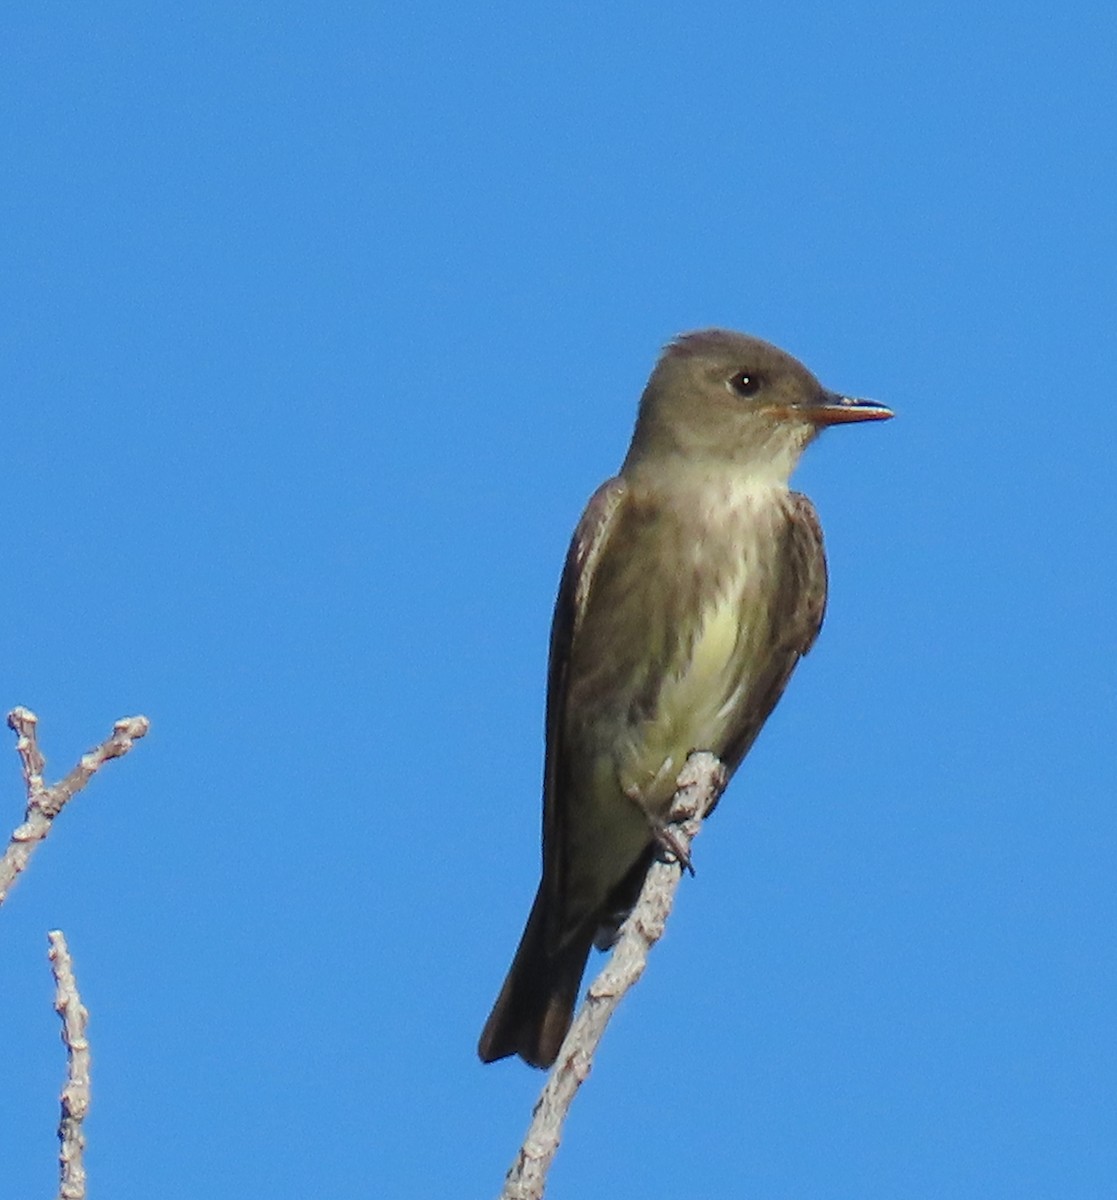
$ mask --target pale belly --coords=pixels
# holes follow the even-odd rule
[[[748,665],[762,650],[768,631],[768,615],[764,604],[745,604],[743,579],[733,581],[709,606],[688,657],[677,670],[664,676],[652,716],[630,731],[616,759],[619,783],[627,795],[638,796],[649,811],[664,812],[674,792],[675,781],[690,752],[707,749],[720,756],[736,731],[740,707],[752,680]]]

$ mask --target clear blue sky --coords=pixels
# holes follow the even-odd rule
[[[767,336],[803,358],[829,386],[888,401],[896,421],[827,433],[798,473],[827,529],[833,592],[824,633],[705,832],[665,941],[614,1025],[570,1123],[549,1194],[561,1197],[1082,1198],[1117,1194],[1117,1153],[1114,367],[1117,17],[1112,6],[666,5],[125,5],[26,7],[3,17],[0,370],[7,616],[0,629],[0,707],[32,706],[55,774],[125,714],[146,712],[154,732],[73,804],[0,915],[0,1195],[51,1195],[62,1055],[51,1005],[45,930],[66,929],[93,1020],[92,1194],[110,1197],[488,1196],[497,1192],[543,1077],[513,1062],[482,1069],[473,1046],[514,947],[536,882],[546,636],[561,557],[586,497],[623,457],[639,392],[660,345],[677,331],[717,323]],[[18,762],[0,754],[6,830],[21,817]]]

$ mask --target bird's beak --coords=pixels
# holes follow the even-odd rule
[[[822,427],[836,424],[889,419],[894,415],[891,409],[876,401],[850,397],[823,390],[817,399],[796,409],[801,416],[816,425]]]

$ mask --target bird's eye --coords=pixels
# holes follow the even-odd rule
[[[727,383],[731,389],[741,396],[750,397],[754,395],[759,391],[763,381],[759,374],[749,371],[741,371],[730,378]]]

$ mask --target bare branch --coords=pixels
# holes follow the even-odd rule
[[[67,1048],[68,1063],[67,1078],[61,1094],[61,1116],[58,1134],[60,1142],[60,1177],[59,1200],[86,1200],[86,1176],[83,1159],[85,1140],[82,1125],[90,1104],[90,1054],[86,1031],[88,1014],[80,999],[69,952],[63,932],[56,930],[47,934],[50,944],[49,956],[56,985],[55,1008],[62,1019],[62,1039]]]
[[[49,787],[44,784],[45,760],[37,744],[37,716],[26,708],[18,707],[8,714],[8,724],[17,735],[17,751],[20,756],[27,795],[27,806],[24,821],[12,834],[8,848],[0,861],[0,905],[4,902],[16,879],[26,866],[35,848],[47,835],[55,818],[70,799],[79,792],[108,760],[126,754],[136,741],[148,732],[151,723],[143,716],[124,718],[115,723],[113,733],[99,746],[83,755],[75,767],[59,782]]]
[[[624,995],[642,975],[651,948],[662,935],[682,873],[679,861],[656,861],[650,869],[637,902],[622,928],[606,965],[588,989],[586,1000],[574,1021],[535,1108],[532,1123],[506,1180],[500,1200],[538,1200],[543,1194],[547,1175],[560,1141],[563,1124],[577,1090],[591,1072],[592,1059],[608,1023]],[[679,776],[669,818],[669,829],[684,855],[725,786],[727,773],[717,757],[707,752],[692,753]]]

